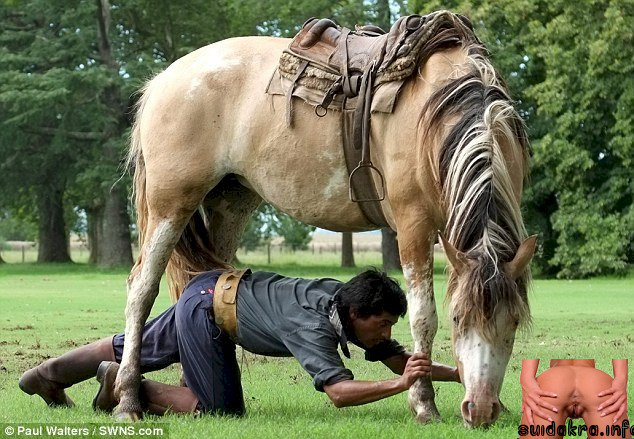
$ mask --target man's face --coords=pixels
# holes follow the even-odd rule
[[[361,346],[367,349],[372,347],[381,342],[391,338],[391,332],[393,325],[397,323],[399,317],[384,311],[384,312],[378,315],[371,315],[367,317],[359,317],[354,309],[350,309],[350,319],[355,335]]]

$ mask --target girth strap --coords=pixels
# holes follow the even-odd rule
[[[362,161],[362,149],[358,148],[352,138],[352,128],[355,115],[353,111],[342,111],[342,134],[344,154],[349,175],[349,190],[350,199],[356,201],[360,209],[369,222],[378,227],[389,227],[380,204],[379,198],[374,181],[371,168],[368,166],[358,166]]]

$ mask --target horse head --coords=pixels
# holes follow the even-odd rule
[[[466,392],[461,405],[461,413],[466,424],[471,427],[491,424],[496,420],[502,409],[499,395],[507,364],[511,354],[517,327],[530,321],[530,314],[527,299],[527,267],[534,253],[536,242],[535,235],[524,240],[510,260],[491,258],[480,245],[467,252],[459,251],[441,235],[441,240],[452,269],[449,281],[447,297],[450,302],[450,314],[452,321],[453,354]]]

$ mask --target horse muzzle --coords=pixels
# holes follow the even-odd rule
[[[498,398],[491,400],[476,400],[476,398],[471,398],[467,397],[461,404],[461,411],[463,419],[467,427],[471,428],[484,427],[491,425],[498,417],[502,408],[501,404]]]

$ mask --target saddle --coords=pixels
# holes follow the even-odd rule
[[[352,98],[358,95],[361,82],[361,76],[368,66],[371,60],[380,58],[387,37],[385,31],[376,26],[357,27],[355,33],[346,28],[340,29],[331,19],[320,19],[312,18],[307,21],[291,43],[289,51],[337,75],[342,75],[341,90],[347,97]]]
[[[317,116],[324,117],[330,108],[342,111],[343,145],[349,176],[349,196],[352,201],[357,202],[369,221],[379,227],[388,226],[380,205],[385,196],[384,179],[382,173],[371,163],[369,137],[372,111],[391,113],[397,96],[405,80],[413,75],[418,65],[435,50],[443,49],[433,45],[433,36],[445,30],[452,30],[457,35],[453,45],[459,44],[464,37],[478,42],[468,18],[446,11],[439,11],[423,16],[417,15],[405,16],[396,21],[387,33],[376,26],[356,27],[355,31],[340,27],[331,20],[311,18],[304,23],[301,29],[281,56],[279,65],[270,82],[266,92],[273,94],[284,94],[287,100],[286,111],[287,125],[293,127],[292,114],[293,96],[297,96],[314,106]]]

